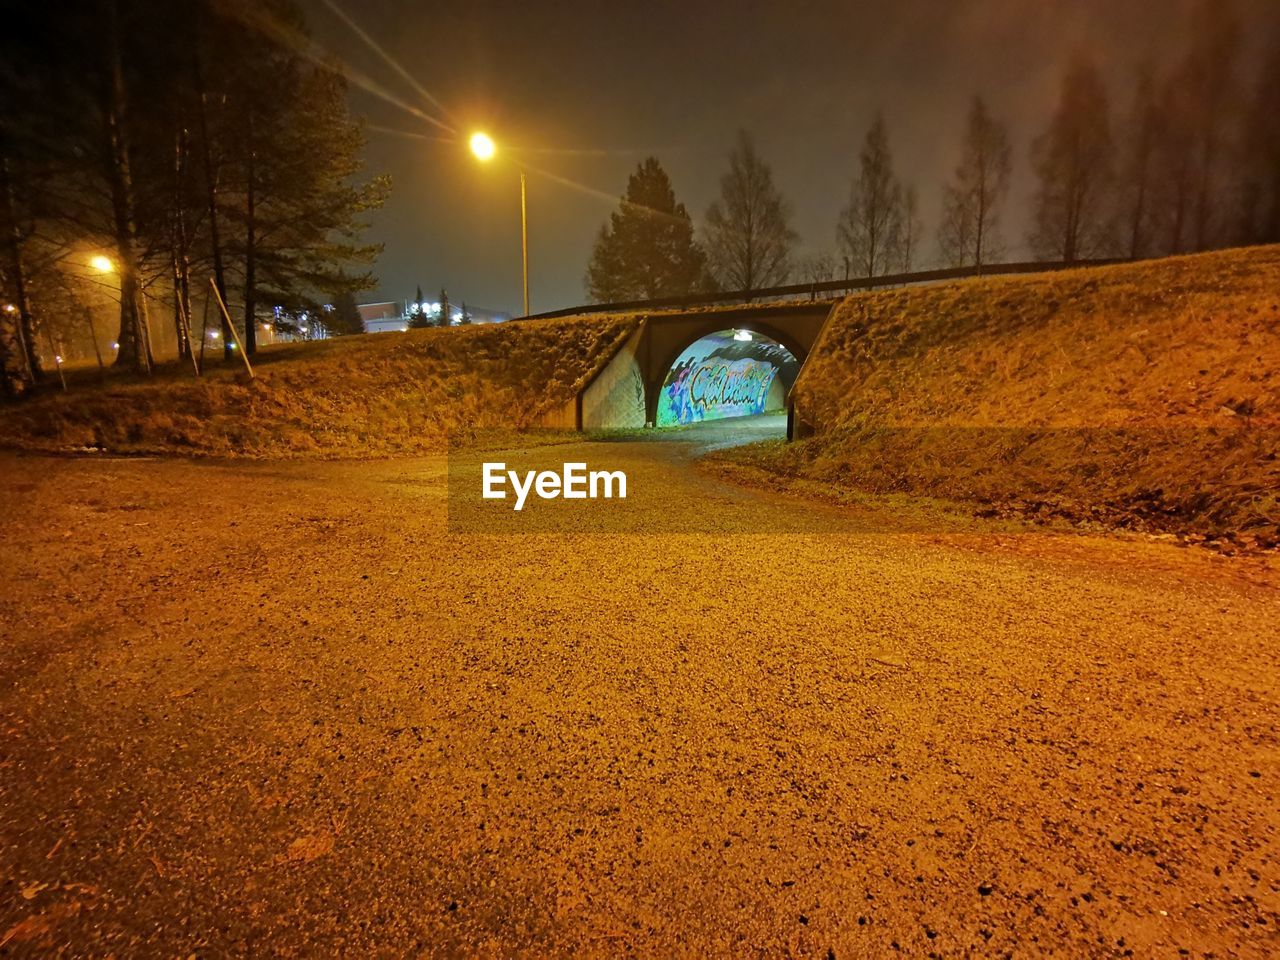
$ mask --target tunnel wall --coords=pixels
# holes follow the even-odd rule
[[[786,408],[788,391],[780,376],[775,376],[772,382],[766,399],[765,408],[766,412],[776,412]]]
[[[645,331],[643,325],[631,335],[618,352],[583,392],[581,398],[581,430],[641,428],[645,425],[645,404],[644,383],[638,356]]]
[[[742,346],[719,338],[703,337],[683,352],[665,378],[658,394],[657,425],[664,426],[747,416],[767,411],[772,386],[778,380],[780,344],[770,343],[764,356],[758,353],[760,342]],[[727,350],[727,347],[742,347],[738,350]]]
[[[743,328],[779,343],[802,363],[830,312],[830,303],[803,303],[650,314],[639,319],[639,325],[586,382],[575,399],[544,414],[539,421],[542,426],[563,429],[595,430],[640,428],[656,420],[659,392],[672,365],[684,349],[703,336],[727,329]],[[784,409],[789,383],[777,376],[768,391],[766,410]]]
[[[563,404],[557,405],[538,418],[537,425],[545,428],[571,430],[578,429],[577,416],[577,400],[573,399]]]

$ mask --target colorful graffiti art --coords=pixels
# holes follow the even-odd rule
[[[770,390],[779,369],[773,363],[743,353],[754,352],[733,340],[731,336],[715,335],[698,341],[679,357],[668,376],[659,397],[658,426],[682,424],[759,414],[766,411]]]

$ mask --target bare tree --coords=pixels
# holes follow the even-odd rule
[[[859,174],[853,181],[849,203],[842,213],[837,226],[837,241],[842,253],[849,258],[854,275],[871,276],[888,272],[892,265],[901,225],[902,190],[893,172],[886,127],[883,117],[878,114],[867,134],[860,156]]]
[[[1147,253],[1152,231],[1152,207],[1156,154],[1162,121],[1159,103],[1156,96],[1153,70],[1148,63],[1139,69],[1134,89],[1134,97],[1123,140],[1118,199],[1120,203],[1119,215],[1129,258],[1137,258]]]
[[[797,236],[789,227],[790,209],[774,184],[770,167],[759,157],[749,134],[741,130],[730,158],[730,170],[721,180],[719,198],[711,204],[706,215],[705,244],[710,272],[721,289],[748,291],[785,283],[790,271],[790,253]]]
[[[1159,250],[1164,253],[1180,253],[1188,247],[1188,228],[1195,176],[1192,136],[1184,119],[1190,112],[1189,102],[1194,81],[1183,65],[1176,70],[1163,84],[1159,97],[1156,115],[1155,177],[1153,185],[1155,196],[1152,209],[1153,229],[1160,237]]]
[[[1247,243],[1280,243],[1280,124],[1275,121],[1280,115],[1280,24],[1272,36],[1260,71],[1244,125],[1242,140],[1244,147],[1244,164],[1240,202],[1240,236]]]
[[[1000,204],[1007,193],[1012,166],[1011,150],[1005,126],[991,117],[983,100],[975,95],[969,110],[961,160],[950,183],[945,188],[943,217],[939,232],[939,244],[944,260],[954,266],[974,265],[980,267],[994,255],[998,246],[997,228]]]
[[[1110,131],[1109,106],[1103,83],[1093,64],[1077,56],[1068,67],[1055,113],[1047,130],[1033,142],[1032,163],[1040,182],[1035,200],[1034,223],[1029,244],[1040,258],[1071,262],[1106,250],[1109,240],[1103,205],[1112,178],[1114,147]]]
[[[916,249],[923,231],[923,227],[918,211],[918,195],[914,185],[908,185],[903,191],[899,223],[895,238],[895,266],[900,272],[909,273],[913,268]]]
[[[1192,14],[1190,47],[1163,85],[1156,105],[1152,223],[1161,240],[1157,249],[1169,253],[1206,249],[1228,241],[1231,226],[1225,164],[1231,152],[1227,148],[1238,101],[1233,64],[1239,59],[1240,26],[1231,3],[1200,0]],[[1267,117],[1265,124],[1273,127],[1275,117]]]
[[[799,261],[796,271],[801,281],[814,287],[836,279],[837,265],[835,258],[827,253],[819,253],[806,256]]]
[[[1239,54],[1240,40],[1240,25],[1231,0],[1200,0],[1193,14],[1192,25],[1193,46],[1188,54],[1188,75],[1196,79],[1192,101],[1193,114],[1190,118],[1197,170],[1194,204],[1194,243],[1197,250],[1206,249],[1217,241],[1217,226],[1212,213],[1219,206],[1217,194],[1220,162],[1229,107],[1236,99],[1233,65]]]
[[[120,331],[118,337],[119,347],[116,364],[130,364],[139,372],[149,373],[154,363],[148,329],[140,305],[143,294],[140,270],[132,162],[125,117],[126,99],[120,19],[117,3],[113,0],[108,6],[106,41],[104,47],[106,82],[100,85],[102,113],[108,150],[103,170],[110,189],[114,232],[114,242],[120,286]]]

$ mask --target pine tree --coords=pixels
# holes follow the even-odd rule
[[[364,136],[347,111],[345,82],[337,74],[310,64],[292,49],[273,43],[245,60],[229,92],[238,105],[241,122],[232,147],[238,182],[224,192],[228,219],[237,226],[230,248],[243,262],[243,297],[247,350],[254,350],[253,326],[259,304],[304,299],[320,290],[355,292],[373,286],[368,271],[353,273],[350,268],[370,264],[381,247],[359,243],[364,214],[382,204],[388,187],[385,179],[358,182]]]
[[[750,291],[785,283],[790,272],[790,251],[797,237],[789,225],[790,209],[774,184],[771,169],[757,154],[752,139],[745,131],[740,131],[736,145],[730,155],[730,170],[720,181],[720,197],[710,205],[706,217],[706,246],[710,271],[720,289]]]
[[[609,302],[682,296],[706,288],[706,255],[694,240],[692,223],[684,204],[676,202],[670,180],[656,158],[650,157],[631,176],[619,207],[598,235],[586,276],[587,291],[595,302]]]
[[[416,288],[416,294],[414,304],[408,319],[408,326],[413,329],[425,328],[434,324],[429,314],[425,303],[421,286],[419,284]]]
[[[301,21],[291,0],[229,6],[209,0],[177,4],[154,0],[67,0],[56,5],[23,5],[0,34],[0,155],[7,191],[0,191],[0,216],[8,236],[22,239],[19,261],[2,249],[9,271],[20,261],[24,289],[58,290],[39,276],[51,264],[81,286],[75,297],[107,282],[119,293],[118,363],[149,370],[156,319],[171,309],[178,352],[191,350],[191,298],[209,295],[206,279],[212,272],[230,310],[243,310],[246,346],[253,347],[259,305],[297,315],[320,312],[321,300],[371,285],[366,267],[376,249],[359,243],[360,214],[381,199],[384,183],[359,183],[360,133],[346,113],[345,90],[331,69],[304,60]],[[39,331],[41,308],[37,298],[0,329],[0,361],[12,367],[23,326]],[[88,269],[89,254],[106,254],[114,265],[108,278]],[[17,234],[7,228],[14,219],[23,223]],[[1,201],[11,196],[13,217]]]
[[[360,334],[365,332],[365,326],[354,293],[348,289],[338,294],[334,301],[333,308],[328,314],[328,319],[326,325],[331,334],[337,336]]]

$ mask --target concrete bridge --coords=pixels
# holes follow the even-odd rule
[[[543,418],[546,426],[584,430],[636,428],[656,424],[660,390],[674,363],[687,348],[704,337],[723,330],[745,330],[784,346],[802,366],[819,336],[836,301],[826,300],[747,306],[711,307],[648,314],[568,406]],[[789,392],[793,382],[783,381],[782,388]]]

